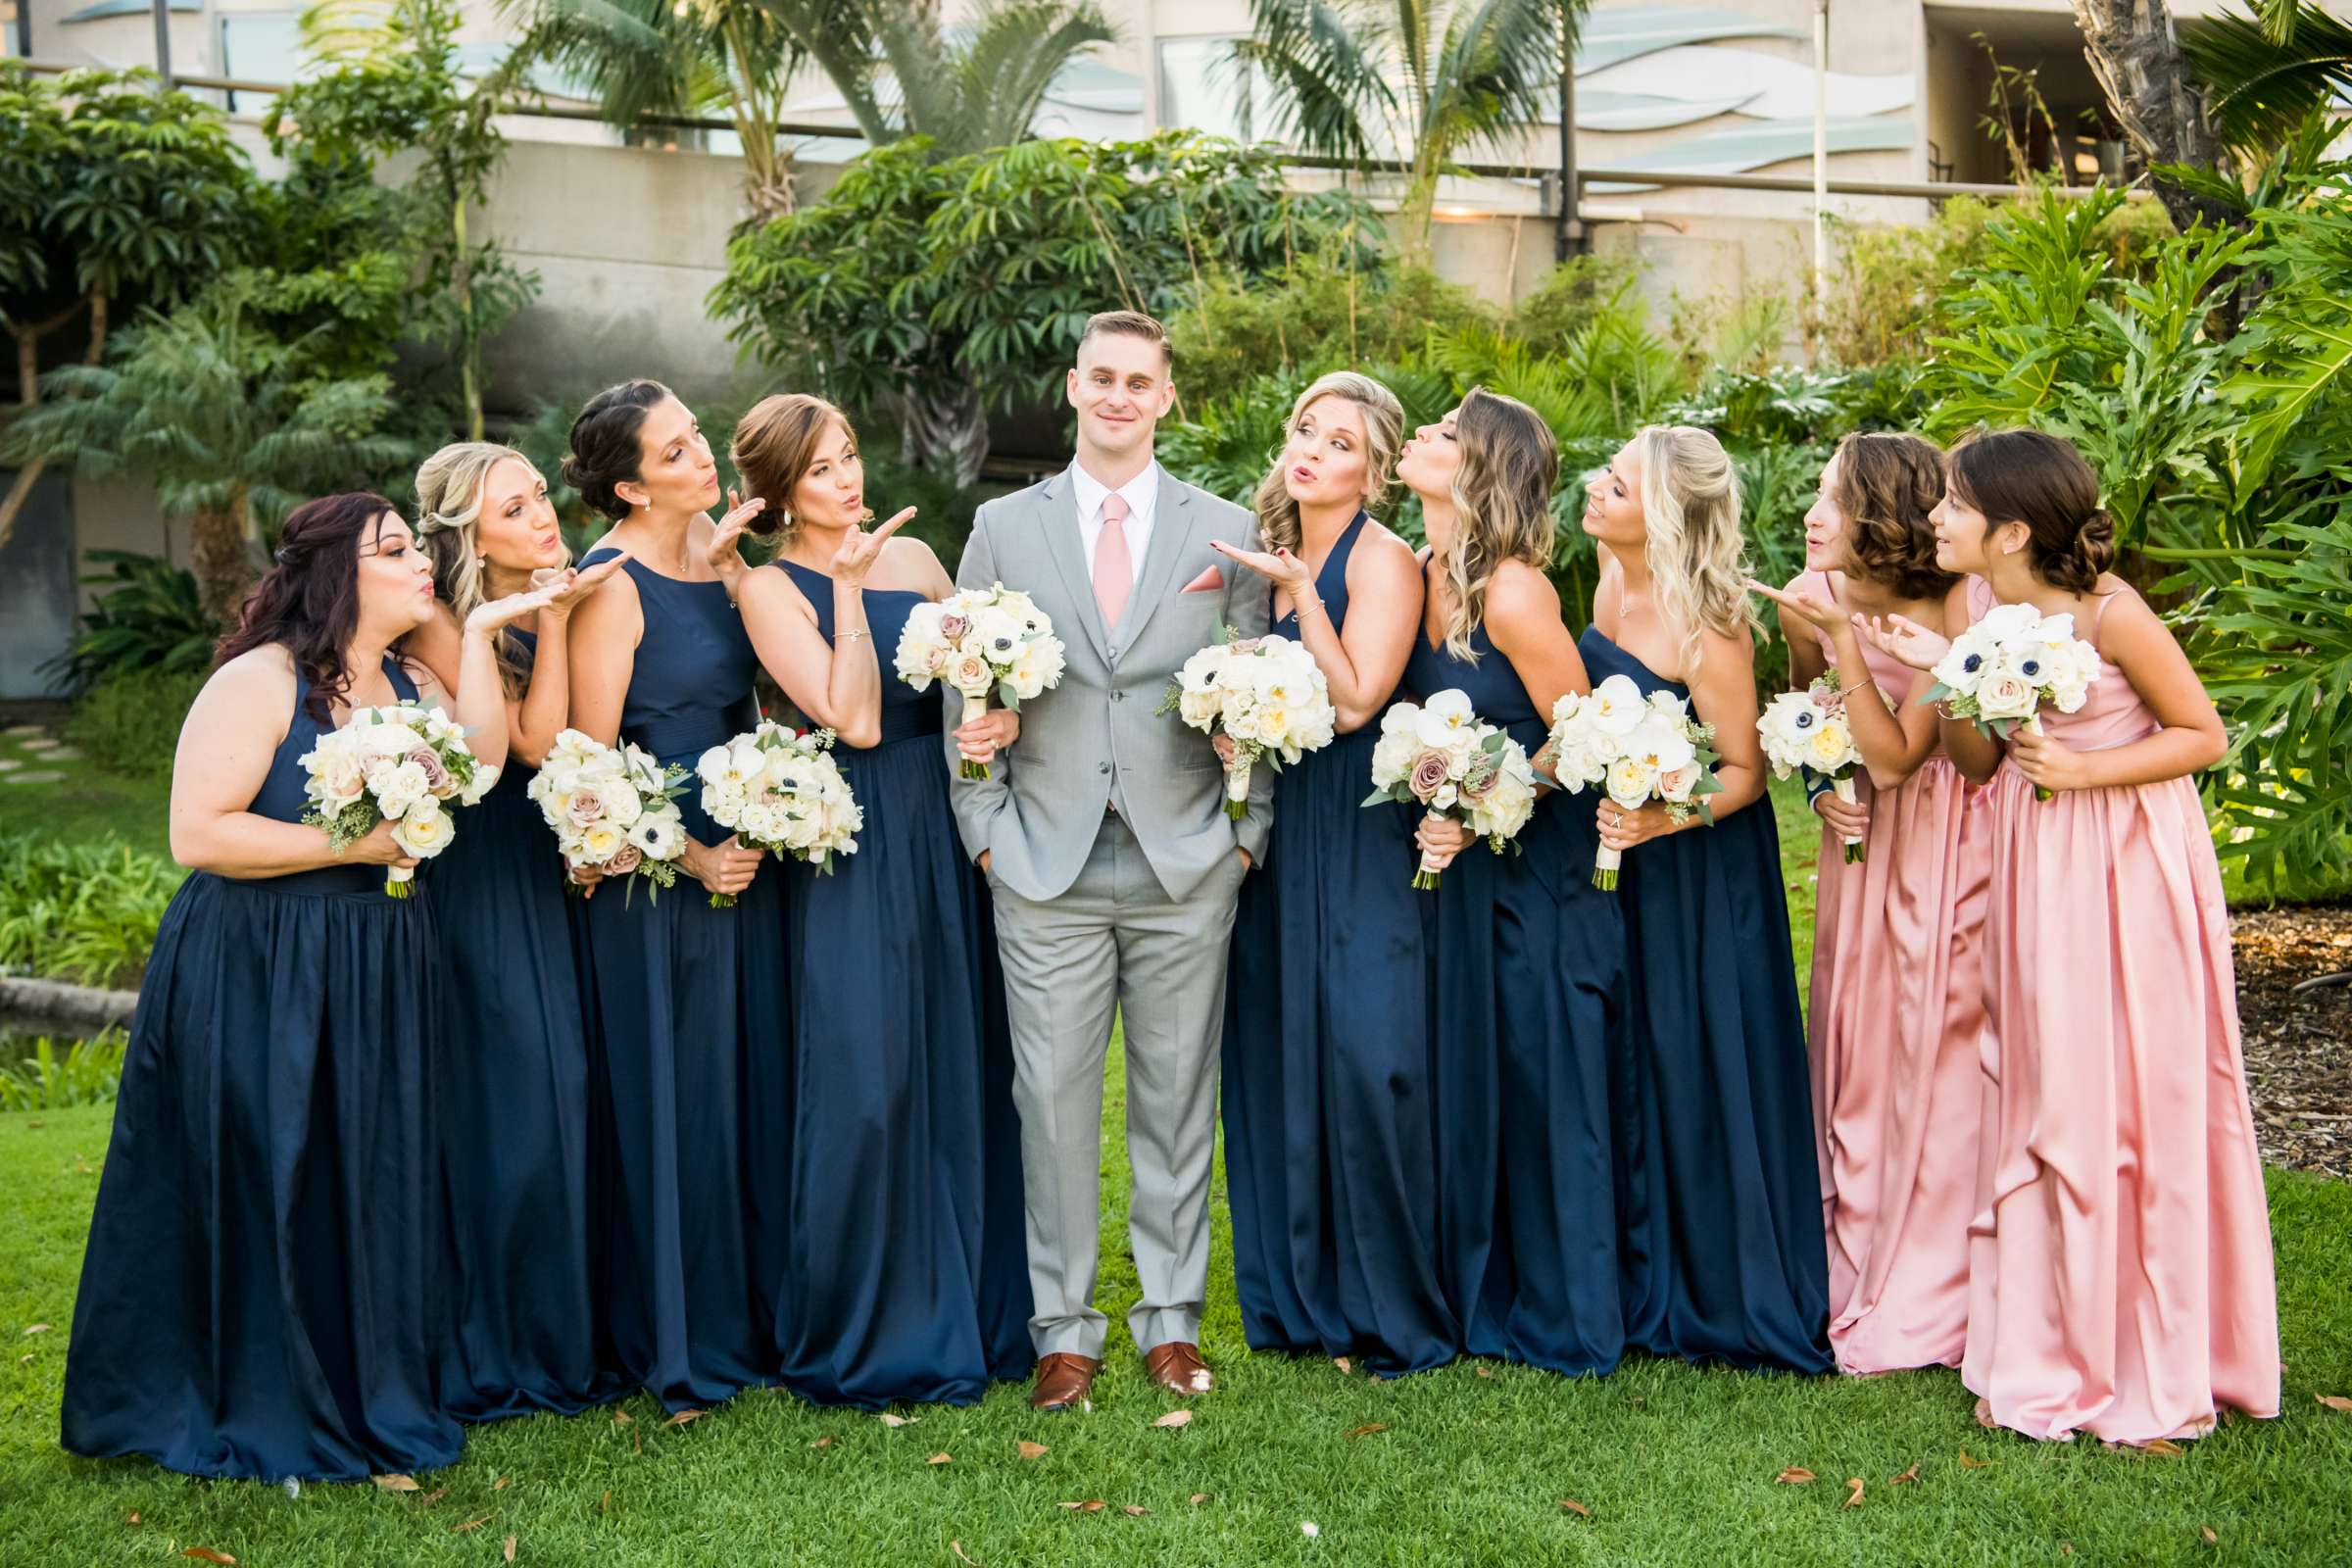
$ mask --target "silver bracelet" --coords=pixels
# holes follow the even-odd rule
[[[867,628],[842,629],[836,633],[836,640],[845,639],[854,641],[859,639],[870,638],[870,632]]]

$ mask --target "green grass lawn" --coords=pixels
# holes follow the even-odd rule
[[[16,761],[21,767],[0,771],[0,830],[34,830],[72,843],[113,838],[168,861],[170,858],[168,813],[170,787],[168,779],[131,777],[102,769],[84,757],[59,760],[24,745],[38,736],[0,735],[0,761]],[[21,784],[11,781],[23,773],[63,772],[63,779]]]

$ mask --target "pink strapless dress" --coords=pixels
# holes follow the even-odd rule
[[[1988,890],[1988,820],[1980,794],[1938,749],[1898,788],[1880,792],[1858,775],[1856,796],[1872,809],[1864,861],[1846,864],[1839,837],[1825,824],[1820,855],[1808,1031],[1829,1263],[1832,1347],[1841,1372],[1863,1374],[1961,1362],[1969,1303],[1970,1221],[1975,1210],[1985,1033],[1982,946]],[[1873,647],[1864,653],[1880,690],[1905,701],[1917,672]]]
[[[2206,819],[2191,780],[2071,792],[2038,803],[2028,780],[2005,760],[1986,791],[1992,865],[1986,990],[1993,1037],[1978,1211],[1972,1226],[1971,1299],[1963,1377],[2000,1425],[2036,1438],[2067,1439],[2079,1430],[2127,1445],[2203,1435],[2226,1405],[2259,1417],[2278,1413],[2280,1374],[2271,1232],[2242,1062],[2228,912]],[[2080,752],[2128,746],[2162,726],[2128,679],[2108,665],[2076,714],[2042,713],[2044,731]],[[1971,582],[1971,610],[1980,616],[1994,603],[1987,585]],[[2095,643],[2103,603],[2081,634]]]

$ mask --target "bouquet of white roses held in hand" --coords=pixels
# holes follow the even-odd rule
[[[1718,758],[1712,747],[1713,728],[1692,718],[1686,700],[1662,689],[1645,698],[1630,675],[1605,677],[1590,694],[1566,693],[1555,704],[1549,736],[1554,777],[1564,789],[1579,792],[1595,785],[1623,809],[1636,809],[1654,799],[1663,803],[1670,818],[1679,824],[1695,813],[1711,823],[1713,817],[1704,797],[1722,789],[1711,768]],[[1592,885],[1606,892],[1616,890],[1622,853],[1603,844],[1597,849]]]
[[[1246,814],[1251,770],[1261,757],[1276,769],[1333,742],[1338,717],[1329,698],[1326,677],[1305,648],[1278,635],[1239,640],[1225,627],[1218,643],[1195,653],[1172,680],[1154,716],[1175,710],[1185,723],[1213,737],[1224,734],[1231,744],[1225,760],[1227,814],[1237,821]]]
[[[686,838],[675,797],[685,790],[686,769],[674,764],[666,766],[636,745],[609,746],[569,727],[560,733],[525,790],[558,837],[562,856],[571,869],[594,868],[604,879],[642,877],[659,889],[673,886]]]
[[[985,590],[964,590],[943,601],[916,606],[908,616],[895,654],[895,672],[918,693],[938,679],[962,697],[962,723],[984,716],[993,694],[1004,707],[1017,711],[1022,702],[1057,685],[1065,666],[1066,653],[1050,620],[1025,594],[997,583]],[[988,779],[989,764],[965,759],[960,765],[961,778]]]
[[[444,803],[475,804],[495,782],[500,769],[478,763],[465,740],[463,727],[435,707],[415,701],[354,710],[338,729],[321,734],[316,748],[299,759],[307,773],[305,790],[312,807],[301,820],[324,830],[337,855],[386,821],[394,823],[393,837],[408,855],[423,860],[440,855],[454,838],[454,826]],[[414,867],[389,867],[385,892],[396,899],[411,896]]]
[[[731,830],[746,846],[805,860],[822,874],[833,873],[832,855],[856,853],[856,833],[862,828],[862,811],[830,751],[837,737],[831,729],[801,733],[771,720],[762,720],[756,729],[703,754],[696,768],[703,781],[702,804],[715,822]],[[733,896],[712,895],[713,907],[736,904]]]
[[[2043,616],[2033,604],[2000,604],[1960,634],[1932,671],[1936,682],[1922,700],[1941,704],[1952,716],[1973,720],[1982,732],[2003,740],[2019,725],[2038,732],[2038,711],[2046,703],[2069,714],[2082,709],[2091,683],[2102,671],[2096,648],[2075,636],[2072,613]],[[2035,785],[2035,799],[2047,802],[2052,793]]]
[[[1464,692],[1451,689],[1433,694],[1422,706],[1399,702],[1386,711],[1370,762],[1374,793],[1362,803],[1366,808],[1387,802],[1424,805],[1435,815],[1462,821],[1473,834],[1485,837],[1495,854],[1529,822],[1535,803],[1537,779],[1524,748],[1495,726],[1480,719]],[[1435,890],[1441,877],[1425,853],[1411,882],[1415,889]]]
[[[1786,778],[1801,766],[1827,778],[1838,800],[1850,805],[1857,801],[1853,776],[1861,760],[1834,671],[1815,679],[1806,691],[1780,693],[1762,710],[1757,725],[1765,756],[1777,778]],[[1843,859],[1848,863],[1864,861],[1867,854],[1860,836],[1843,837]]]

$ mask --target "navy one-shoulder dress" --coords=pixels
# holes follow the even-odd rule
[[[463,1435],[440,1401],[442,1253],[431,1042],[439,1022],[433,890],[423,878],[411,899],[388,899],[382,865],[349,863],[256,880],[191,873],[163,917],[134,1016],[69,1343],[62,1418],[63,1446],[90,1457],[143,1454],[173,1470],[217,1478],[349,1481],[454,1464]],[[292,718],[249,811],[292,823],[307,809],[301,760],[326,728],[303,711],[310,687],[298,678]],[[384,671],[403,701],[416,698],[414,682],[389,659]]]
[[[1427,964],[1432,902],[1410,888],[1415,813],[1394,804],[1365,808],[1377,719],[1279,772],[1266,863],[1243,885],[1235,922],[1222,1054],[1224,1150],[1239,1298],[1247,1341],[1256,1350],[1353,1356],[1387,1375],[1426,1369],[1455,1358],[1459,1329],[1439,1286]],[[1336,631],[1348,615],[1347,566],[1367,520],[1360,513],[1331,549],[1315,585]],[[1295,612],[1272,622],[1275,633],[1297,639]]]
[[[1437,892],[1434,984],[1441,1265],[1449,1299],[1463,1323],[1464,1349],[1573,1374],[1606,1373],[1619,1361],[1626,1339],[1620,1307],[1610,1112],[1610,1062],[1622,1040],[1625,954],[1622,923],[1611,900],[1589,886],[1595,830],[1573,797],[1541,796],[1514,853],[1473,843],[1445,870]],[[1534,758],[1548,729],[1515,669],[1480,626],[1472,631],[1475,664],[1419,634],[1403,681],[1419,700],[1450,688],[1465,692],[1481,718],[1500,726]],[[1417,862],[1409,858],[1395,873],[1407,880]]]
[[[774,1379],[773,1305],[780,1260],[789,1116],[782,1045],[787,1027],[781,869],[765,862],[736,906],[713,908],[705,888],[682,872],[673,888],[603,885],[585,904],[594,1132],[602,1251],[599,1269],[608,1366],[671,1408],[700,1407]],[[623,566],[638,589],[645,623],[620,719],[619,738],[691,771],[702,753],[756,724],[754,651],[722,584],[666,578],[633,557]],[[687,833],[707,846],[727,838],[701,808],[697,783],[678,798]],[[582,561],[588,566],[615,553],[599,548]]]
[[[618,1390],[598,1368],[591,1284],[594,1268],[589,1179],[589,1072],[571,909],[556,836],[526,792],[535,769],[513,759],[484,800],[462,816],[459,849],[431,862],[446,1016],[436,1050],[450,1252],[451,1352],[443,1363],[443,1396],[460,1419],[481,1421],[542,1409],[569,1415]],[[536,638],[517,631],[527,669]]]
[[[1626,919],[1632,1014],[1615,1111],[1622,1182],[1624,1295],[1629,1343],[1657,1354],[1755,1368],[1828,1371],[1827,1272],[1804,1032],[1795,986],[1774,814],[1765,799],[1715,823],[1646,843],[1625,853],[1617,896]],[[1592,680],[1626,673],[1647,694],[1662,689],[1688,698],[1688,687],[1661,677],[1596,630],[1589,627],[1579,645]]]
[[[962,851],[949,802],[940,688],[919,694],[889,672],[889,657],[921,594],[868,588],[863,595],[872,647],[883,663],[881,740],[869,750],[838,745],[834,755],[863,812],[856,854],[834,857],[832,875],[793,860],[783,866],[791,931],[793,1128],[787,1249],[776,1317],[783,1386],[815,1402],[876,1408],[898,1401],[977,1402],[991,1380],[1025,1376],[1033,1363],[1018,1125],[1011,1100],[1011,1054],[1001,991],[986,982],[999,961],[978,877]],[[828,641],[833,637],[833,581],[822,572],[788,562],[778,564],[808,601]]]

